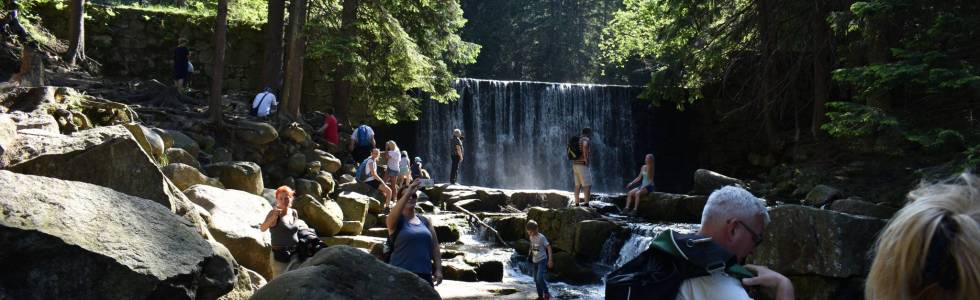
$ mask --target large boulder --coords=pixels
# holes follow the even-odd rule
[[[523,210],[527,208],[537,206],[552,209],[567,208],[572,201],[572,196],[570,193],[557,191],[517,191],[510,195],[510,204],[514,206],[515,208]]]
[[[342,168],[342,162],[337,158],[333,155],[328,152],[317,149],[315,149],[307,153],[307,157],[313,160],[319,161],[321,164],[321,169],[329,173],[335,173]]]
[[[332,246],[320,251],[297,269],[283,274],[262,287],[253,295],[252,300],[295,300],[322,299],[376,299],[380,300],[397,299],[411,300],[422,299],[440,299],[439,294],[428,283],[412,273],[384,263],[367,253],[347,246]]]
[[[222,162],[210,164],[204,167],[208,176],[218,178],[226,188],[244,191],[257,195],[261,195],[264,187],[261,169],[258,165],[252,162],[236,161],[231,162]]]
[[[769,213],[771,220],[764,233],[765,242],[758,247],[751,259],[757,264],[771,266],[776,270],[786,275],[812,275],[837,278],[864,277],[870,266],[871,258],[869,254],[878,233],[885,225],[885,221],[875,218],[857,216],[799,205],[783,205],[772,209]]]
[[[271,238],[269,232],[260,232],[259,227],[272,207],[264,198],[237,190],[227,190],[204,185],[196,185],[184,191],[186,195],[192,201],[206,210],[212,217],[208,228],[217,241],[225,245],[240,264],[261,274],[267,278],[271,278],[272,271],[269,262],[269,253],[271,249]]]
[[[700,223],[700,219],[707,200],[706,196],[700,196],[654,192],[640,199],[638,206],[638,215],[651,221],[656,222],[669,222]]]
[[[501,211],[500,207],[494,204],[482,199],[470,199],[458,201],[452,204],[453,206],[464,209],[470,212],[497,212]]]
[[[316,198],[320,198],[324,194],[322,189],[319,183],[315,181],[306,179],[297,178],[294,182],[296,196],[307,195],[312,196]]]
[[[4,154],[11,146],[15,144],[17,136],[17,127],[15,122],[8,116],[4,114],[0,114],[0,158],[4,157]],[[6,165],[0,159],[0,169]]]
[[[131,195],[154,201],[198,225],[202,235],[206,235],[201,220],[194,214],[189,214],[193,209],[193,205],[170,180],[166,177],[138,143],[128,130],[121,126],[108,126],[77,132],[71,135],[48,136],[20,133],[16,147],[16,160],[7,169],[15,172],[84,182],[106,187]]]
[[[301,218],[321,236],[333,236],[339,233],[344,225],[343,212],[338,204],[334,201],[322,201],[309,195],[304,195],[296,198],[294,208],[298,211]]]
[[[835,200],[830,206],[829,209],[850,214],[874,217],[881,219],[890,219],[899,209],[893,207],[881,204],[876,204],[853,198]]]
[[[618,226],[611,222],[603,220],[586,220],[576,224],[576,230],[573,254],[577,257],[589,261],[594,261],[600,258],[604,242],[599,242],[607,240]]]
[[[320,186],[324,194],[331,194],[335,191],[336,184],[333,177],[330,173],[324,171],[320,171],[314,179]]]
[[[802,204],[818,207],[829,203],[834,200],[841,198],[842,194],[840,190],[836,188],[826,185],[817,185],[808,193],[805,198],[802,202]]]
[[[344,217],[344,221],[350,221],[359,222],[363,225],[369,208],[370,198],[361,194],[350,192],[344,192],[339,194],[336,200],[337,204],[341,207]],[[357,232],[344,232],[356,235],[361,233],[359,229]]]
[[[264,145],[276,140],[279,136],[277,130],[267,122],[259,122],[240,120],[231,126],[234,130],[234,135],[247,143],[255,145]]]
[[[201,184],[207,185],[219,188],[224,188],[220,181],[214,178],[210,178],[205,176],[197,169],[191,166],[181,163],[172,163],[160,169],[165,176],[172,181],[177,188],[181,190],[184,190],[194,185]]]
[[[233,262],[216,252],[214,247],[196,232],[193,224],[152,201],[92,184],[0,171],[0,219],[0,262],[6,274],[18,274],[0,279],[0,288],[6,297],[16,299],[214,299],[232,289],[234,283]]]
[[[158,134],[150,128],[134,123],[122,125],[128,129],[146,153],[148,153],[155,162],[159,164],[163,164],[165,160],[164,158],[165,146],[164,139]]]
[[[538,207],[534,207],[528,210],[527,219],[536,221],[539,225],[539,231],[547,237],[553,247],[570,252],[574,249],[575,239],[577,228],[577,224],[582,221],[596,219],[599,215],[588,209],[579,207],[575,208],[553,209],[547,209]]]
[[[287,168],[292,175],[296,176],[304,174],[307,164],[307,159],[305,155],[301,153],[294,153],[288,158],[287,163]]]
[[[498,231],[503,239],[507,241],[514,241],[527,238],[526,229],[527,218],[523,216],[511,216],[509,217],[497,218],[491,219],[490,224],[492,226]]]
[[[341,193],[356,193],[361,195],[365,195],[376,200],[381,201],[383,200],[383,196],[378,190],[373,188],[365,183],[361,182],[350,182],[341,184],[336,188],[335,192]]]
[[[179,148],[169,148],[164,152],[170,163],[182,163],[193,167],[199,170],[203,170],[202,169],[200,162],[194,157],[190,155],[190,153],[183,149]]]
[[[745,183],[738,179],[730,177],[705,169],[697,169],[694,174],[694,193],[700,195],[707,195],[720,188],[726,186],[734,186],[745,187]]]
[[[357,248],[369,253],[380,253],[387,238],[382,238],[366,236],[335,236],[333,237],[326,237],[323,239],[324,243],[330,246],[344,245]]]

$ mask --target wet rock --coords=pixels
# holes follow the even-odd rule
[[[314,179],[321,187],[324,195],[333,193],[335,189],[336,185],[333,176],[329,173],[323,171],[319,171]]]
[[[836,200],[830,205],[830,209],[836,211],[849,214],[867,216],[882,219],[890,219],[899,209],[885,205],[879,204],[875,204],[858,199],[852,198],[844,199]]]
[[[455,191],[449,191],[442,194],[439,200],[442,203],[446,203],[447,206],[465,200],[478,200],[479,198],[476,192],[467,190],[459,190]],[[433,195],[429,195],[431,200]]]
[[[0,251],[0,262],[6,273],[20,275],[5,277],[3,294],[12,299],[138,299],[150,298],[173,299],[212,299],[231,290],[233,285],[233,262],[221,256],[195,229],[193,224],[152,201],[87,183],[0,171],[0,212],[0,242],[4,245]]]
[[[798,205],[782,205],[770,210],[771,224],[765,229],[764,238],[765,242],[758,247],[751,259],[757,264],[772,266],[778,271],[786,275],[813,275],[840,278],[855,276],[864,276],[868,270],[871,260],[869,253],[877,234],[885,225],[885,221],[875,218],[863,217]]]
[[[554,266],[551,271],[561,280],[573,284],[584,284],[597,281],[599,279],[597,275],[593,273],[592,269],[578,262],[570,252],[558,252],[553,254],[553,258],[552,258]]]
[[[531,246],[529,240],[525,239],[521,239],[510,243],[512,244],[511,245],[518,254],[525,255],[525,256],[529,254],[530,252],[530,248]]]
[[[304,179],[295,179],[294,184],[295,188],[296,196],[307,195],[313,196],[315,198],[320,198],[323,194],[322,188],[316,181]]]
[[[827,204],[836,199],[838,199],[842,196],[841,191],[833,187],[825,185],[817,185],[807,194],[805,198],[801,204],[818,207]]]
[[[535,220],[539,225],[539,229],[552,243],[552,247],[571,252],[574,249],[575,237],[577,229],[577,224],[582,221],[594,219],[600,216],[593,211],[583,208],[548,209],[537,207],[533,207],[527,211],[527,220]]]
[[[457,257],[450,260],[444,260],[442,264],[442,268],[444,279],[469,282],[474,282],[478,281],[476,268],[464,262],[461,257]]]
[[[321,236],[333,236],[338,234],[341,230],[344,224],[343,217],[343,212],[338,204],[333,201],[321,201],[309,195],[304,195],[299,197],[295,198],[294,208],[298,211],[300,218],[302,219]]]
[[[745,183],[738,179],[730,177],[705,169],[697,169],[694,174],[694,190],[695,194],[708,196],[714,191],[722,187],[731,185],[736,186],[745,187]]]
[[[247,162],[239,161],[237,162],[223,162],[210,164],[204,167],[206,174],[210,177],[215,177],[219,179],[226,188],[241,190],[257,195],[261,195],[264,187],[261,170],[259,166],[252,162]]]
[[[210,178],[205,176],[197,169],[191,166],[181,163],[172,163],[160,169],[166,177],[170,179],[179,190],[184,190],[196,184],[202,184],[220,188],[224,188],[220,181],[214,178]]]
[[[197,157],[200,152],[200,145],[193,139],[187,135],[180,131],[174,130],[165,130],[165,133],[170,136],[174,143],[172,147],[177,148],[183,149],[189,153],[193,157]]]
[[[535,206],[552,209],[567,208],[572,201],[572,195],[566,192],[550,191],[518,191],[510,195],[510,202],[515,208],[523,210]]]
[[[194,169],[202,170],[200,162],[194,157],[189,154],[186,150],[179,148],[170,148],[164,151],[169,163],[181,163],[196,168]]]
[[[248,300],[256,291],[267,283],[267,282],[261,275],[254,271],[239,266],[236,273],[237,273],[235,284],[231,292],[220,297],[219,300]]]
[[[272,208],[264,198],[237,190],[228,190],[202,185],[196,185],[184,191],[189,199],[209,212],[211,216],[210,231],[217,241],[225,245],[240,264],[261,274],[267,278],[271,278],[272,271],[269,265],[271,245],[270,232],[260,232],[259,226]]]
[[[458,227],[449,225],[441,224],[432,224],[438,237],[439,243],[446,243],[458,241],[460,237],[460,232]]]
[[[597,212],[601,214],[619,213],[620,209],[614,204],[600,201],[589,201],[589,207],[596,209]]]
[[[452,259],[456,257],[461,257],[465,256],[465,253],[461,251],[448,249],[442,249],[440,252],[442,259]]]
[[[498,209],[502,206],[506,206],[509,199],[510,198],[501,191],[491,190],[476,190],[477,198],[488,207],[493,207]]]
[[[492,220],[491,224],[500,234],[503,239],[507,241],[515,241],[521,239],[526,239],[526,229],[525,229],[527,218],[520,216],[512,216]]]
[[[336,201],[344,212],[344,221],[353,221],[358,222],[363,225],[368,211],[368,207],[370,202],[370,198],[361,194],[350,192],[344,192],[337,196]],[[355,232],[346,231],[345,233],[355,234],[354,235],[360,234],[360,228]]]
[[[471,212],[500,212],[500,207],[493,204],[485,201],[481,199],[469,199],[467,200],[462,200],[454,203],[453,205],[467,210]]]
[[[477,274],[477,278],[479,281],[496,282],[501,282],[503,278],[504,266],[503,262],[497,261],[484,261],[476,263],[475,270]]]
[[[602,251],[603,243],[619,226],[611,222],[603,220],[586,220],[576,224],[576,231],[574,248],[573,253],[576,257],[590,261],[594,261],[598,259]]]
[[[402,269],[385,264],[368,254],[347,246],[332,246],[320,251],[314,256],[301,265],[299,269],[286,273],[267,284],[254,294],[252,300],[290,300],[327,299],[376,299],[380,300],[395,299],[413,300],[422,299],[440,299],[439,295],[431,286],[416,275]]]
[[[417,202],[417,207],[421,208],[424,212],[429,213],[435,213],[436,211],[436,207],[432,202],[428,201],[422,201],[419,198],[420,202]]]
[[[639,201],[638,215],[653,222],[671,222],[700,223],[700,219],[707,200],[706,196],[698,196],[654,192],[648,194]]]

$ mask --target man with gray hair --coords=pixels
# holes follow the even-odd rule
[[[763,199],[757,198],[743,188],[732,186],[726,186],[712,192],[703,210],[699,235],[707,237],[712,241],[733,254],[739,264],[744,263],[746,257],[753,254],[756,247],[763,242],[762,235],[770,220]],[[788,278],[763,266],[745,265],[745,268],[753,272],[757,276],[739,280],[724,272],[714,272],[707,276],[696,277],[687,279],[682,283],[676,299],[750,299],[743,286],[760,286],[776,290],[776,300],[793,299],[794,295],[793,285]]]
[[[793,285],[786,277],[763,266],[743,265],[745,260],[763,240],[762,234],[770,219],[763,200],[754,196],[743,188],[732,186],[726,186],[712,192],[703,210],[701,228],[697,234],[683,234],[668,230],[661,233],[652,241],[648,249],[632,260],[606,276],[606,299],[751,299],[744,288],[756,286],[774,289],[777,300],[794,299]]]

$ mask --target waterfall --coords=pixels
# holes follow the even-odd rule
[[[424,164],[437,181],[447,181],[450,168],[450,141],[452,129],[459,128],[464,132],[464,156],[459,179],[460,184],[515,189],[555,189],[570,190],[573,186],[571,163],[566,156],[566,145],[570,137],[579,134],[584,127],[593,128],[591,165],[593,181],[593,192],[619,191],[634,175],[634,167],[641,163],[634,161],[634,135],[631,103],[638,92],[634,87],[622,86],[466,79],[458,79],[453,84],[460,97],[459,101],[443,104],[430,100],[423,101],[417,140],[419,153],[425,160]]]
[[[626,236],[610,236],[605,243],[597,263],[603,265],[606,274],[620,267],[635,258],[648,249],[650,245],[658,234],[669,229],[679,233],[689,234],[697,231],[699,226],[695,224],[661,224],[639,223],[630,223],[626,225]]]

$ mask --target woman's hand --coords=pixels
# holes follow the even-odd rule
[[[440,269],[436,269],[433,275],[433,284],[437,286],[441,284],[443,280],[443,275]]]

